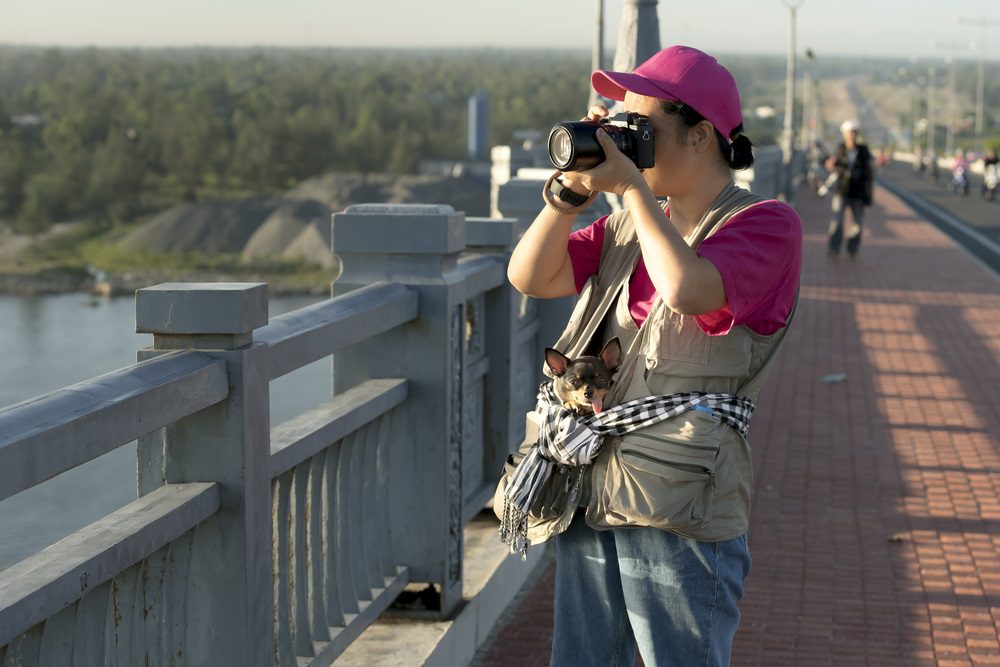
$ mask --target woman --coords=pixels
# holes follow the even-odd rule
[[[520,292],[543,299],[582,294],[557,348],[572,358],[618,335],[626,352],[606,407],[656,397],[681,406],[682,413],[622,436],[607,437],[576,480],[581,491],[568,506],[529,513],[527,534],[532,543],[556,537],[557,565],[552,665],[632,665],[637,646],[646,665],[727,665],[739,617],[738,604],[750,563],[746,538],[752,470],[745,434],[747,419],[795,304],[801,257],[801,221],[788,205],[752,195],[733,185],[732,170],[752,165],[751,142],[744,136],[738,91],[731,74],[712,57],[691,47],[675,46],[662,50],[631,73],[596,71],[591,83],[602,96],[624,102],[624,110],[648,116],[655,134],[654,166],[640,172],[601,129],[597,134],[607,159],[587,171],[568,172],[547,185],[546,204],[511,254],[508,279]],[[570,231],[582,206],[568,203],[601,192],[620,195],[625,209],[576,232]],[[597,121],[609,111],[595,105],[587,117]],[[668,196],[668,208],[657,200]]]

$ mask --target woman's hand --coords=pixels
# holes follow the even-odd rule
[[[645,179],[633,162],[621,152],[605,130],[601,128],[595,133],[606,158],[602,163],[585,171],[567,172],[562,179],[566,184],[578,184],[590,192],[596,191],[609,192],[622,196],[631,188],[646,186]],[[604,108],[594,106],[591,110]]]
[[[608,116],[610,111],[602,105],[592,105],[588,111],[588,115],[584,116],[580,121],[597,121]]]
[[[564,172],[561,180],[564,185],[576,193],[583,195],[588,195],[593,191],[580,181],[579,176],[580,172]],[[602,105],[592,105],[587,114],[579,120],[583,121],[599,121],[609,115],[609,110]]]

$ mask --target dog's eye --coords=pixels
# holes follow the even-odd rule
[[[581,380],[576,378],[574,378],[569,381],[570,385],[574,388],[579,388],[583,384]]]

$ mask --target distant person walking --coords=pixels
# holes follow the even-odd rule
[[[826,163],[827,169],[838,174],[831,205],[832,215],[829,231],[829,242],[828,255],[832,257],[838,256],[845,237],[845,219],[846,209],[850,208],[852,215],[852,225],[846,230],[846,246],[849,256],[854,257],[857,253],[861,242],[864,207],[871,205],[874,179],[874,167],[871,153],[866,145],[857,142],[858,126],[854,121],[847,120],[840,127],[843,140]]]
[[[991,201],[995,199],[1000,189],[1000,172],[998,172],[1000,161],[995,148],[989,147],[983,157],[983,175],[982,193],[983,197]]]

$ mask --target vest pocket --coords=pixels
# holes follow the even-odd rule
[[[711,518],[715,487],[716,462],[725,425],[716,417],[692,410],[660,423],[623,436],[615,448],[608,470],[609,487],[616,487],[608,500],[608,510],[628,522],[680,530],[703,527]]]
[[[705,366],[709,363],[712,344],[712,339],[701,331],[693,317],[683,315],[667,310],[664,325],[660,332],[659,349],[659,359],[668,362],[677,362],[696,367],[699,374],[705,374]]]
[[[669,313],[653,352],[655,372],[680,377],[727,377],[738,378],[747,377],[751,360],[752,342],[748,329],[743,326],[734,327],[728,334],[720,336],[710,336],[701,331],[693,317]]]

